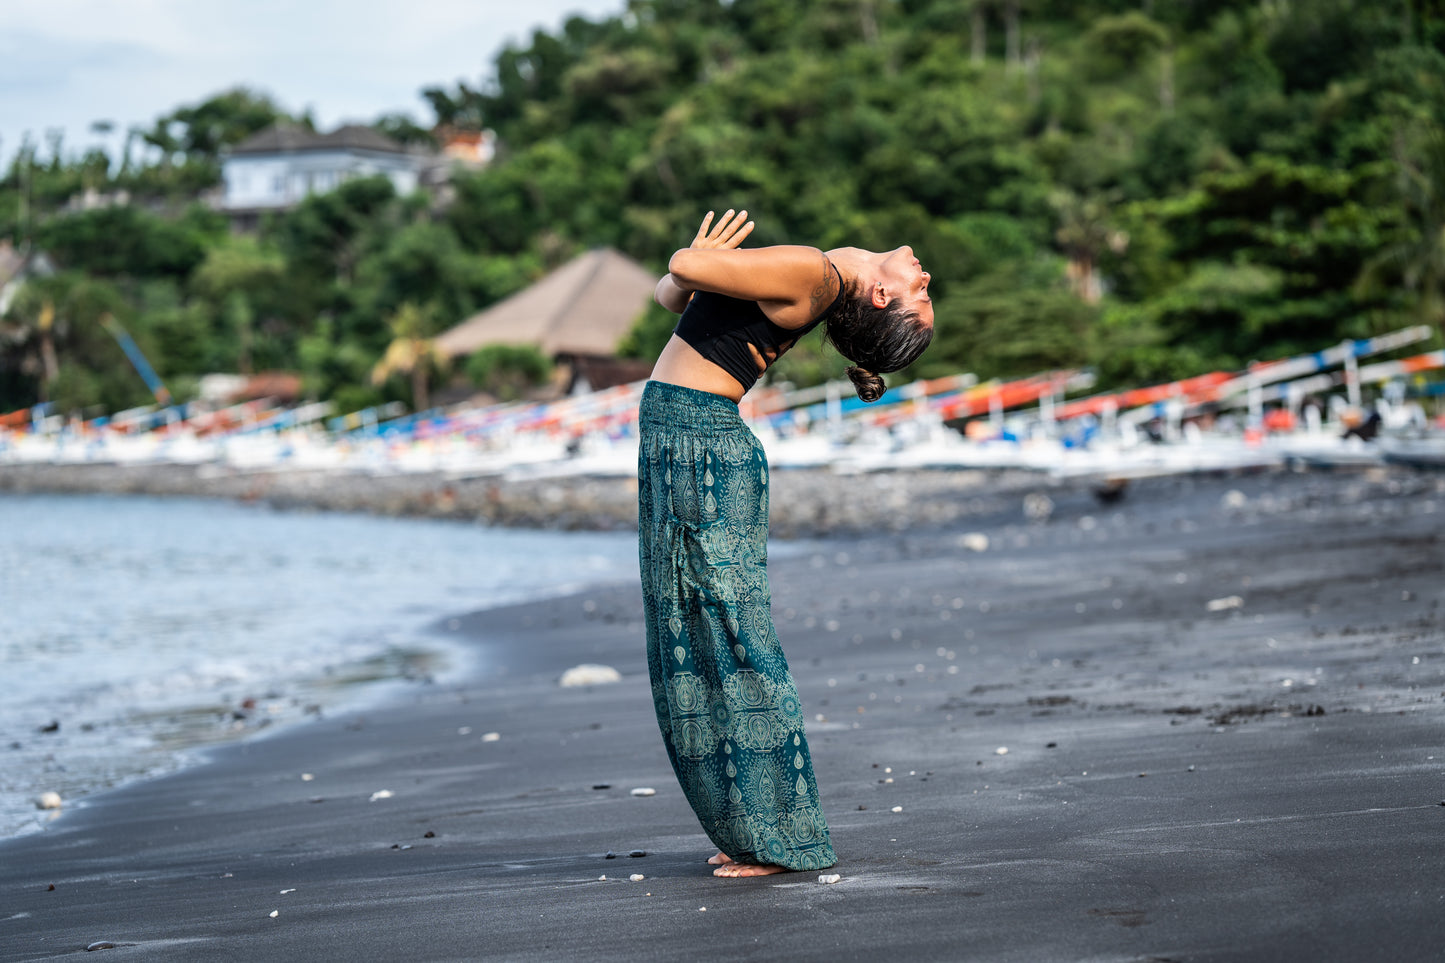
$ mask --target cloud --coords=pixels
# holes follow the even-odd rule
[[[6,25],[0,46],[0,158],[11,157],[25,130],[36,140],[49,127],[66,127],[70,146],[97,141],[85,132],[92,121],[105,118],[119,126],[148,125],[164,113],[238,85],[265,91],[291,112],[311,108],[321,125],[331,126],[346,120],[370,120],[386,112],[405,111],[424,121],[431,118],[418,93],[427,86],[481,81],[490,71],[494,56],[506,42],[525,42],[535,28],[554,29],[572,12],[595,18],[621,13],[625,0],[519,0],[515,3],[450,0],[316,0],[298,5],[285,0],[126,0],[4,0]]]

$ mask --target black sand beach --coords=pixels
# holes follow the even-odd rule
[[[703,862],[712,852],[676,787],[657,733],[645,675],[637,588],[629,584],[458,619],[453,632],[481,648],[485,670],[461,684],[418,686],[393,706],[321,720],[216,752],[209,763],[97,797],[36,834],[0,844],[0,961],[71,957],[104,940],[106,958],[155,960],[490,959],[1121,960],[1441,960],[1445,937],[1445,477],[1378,471],[1362,474],[1281,474],[1136,482],[1120,502],[1101,506],[1086,487],[1001,496],[979,491],[975,512],[909,531],[830,538],[773,565],[775,614],[808,712],[813,757],[840,860],[832,886],[810,873],[717,881]],[[579,662],[617,666],[621,684],[562,689],[557,677]]]

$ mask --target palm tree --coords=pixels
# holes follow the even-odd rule
[[[1396,188],[1405,223],[1398,239],[1388,245],[1366,265],[1358,284],[1361,293],[1370,294],[1386,290],[1397,280],[1414,295],[1419,318],[1424,323],[1434,325],[1445,339],[1445,129],[1431,124],[1397,136],[1395,150],[1397,165]]]
[[[36,328],[39,334],[42,375],[40,392],[42,400],[48,400],[47,387],[59,377],[59,365],[54,343],[54,334],[55,308],[51,301],[45,300],[40,308]]]
[[[393,338],[382,358],[373,368],[371,378],[373,385],[380,386],[394,375],[410,375],[414,410],[420,412],[430,407],[428,386],[431,369],[444,366],[445,358],[438,350],[428,332],[430,326],[428,313],[412,303],[404,303],[388,322]]]
[[[57,351],[55,347],[56,313],[55,302],[35,285],[27,285],[22,287],[6,313],[0,320],[0,355],[9,347],[22,372],[36,375],[37,401],[49,401],[49,389],[60,373]]]
[[[1068,259],[1067,275],[1073,290],[1085,303],[1096,304],[1102,297],[1102,285],[1096,270],[1097,261],[1106,249],[1121,253],[1128,244],[1127,235],[1113,228],[1110,222],[1110,206],[1117,198],[1112,194],[1081,197],[1067,190],[1058,190],[1049,198],[1059,217],[1059,225],[1054,236]]]

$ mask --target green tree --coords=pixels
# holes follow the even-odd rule
[[[1419,322],[1435,325],[1439,338],[1445,341],[1445,129],[1429,124],[1401,134],[1397,146],[1397,169],[1394,181],[1403,222],[1380,252],[1365,264],[1358,287],[1366,294],[1377,294],[1388,289],[1393,283],[1401,284],[1414,304]]]
[[[518,400],[529,389],[546,383],[552,374],[553,364],[540,350],[530,345],[511,345],[499,344],[485,347],[469,355],[466,364],[466,374],[471,383],[502,401]]]
[[[6,328],[21,334],[19,374],[29,382],[36,400],[49,400],[64,414],[98,406],[111,411],[147,403],[152,399],[146,387],[114,339],[105,331],[101,321],[110,315],[122,320],[148,358],[156,353],[156,346],[147,327],[136,317],[119,288],[107,281],[89,278],[74,271],[28,281],[16,295],[6,315]]]
[[[387,322],[392,338],[383,356],[372,369],[371,376],[372,385],[379,387],[395,376],[409,377],[413,411],[424,411],[430,406],[429,385],[433,372],[444,366],[445,358],[437,349],[432,339],[429,312],[409,302],[400,306]]]

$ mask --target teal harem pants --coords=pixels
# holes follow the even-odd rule
[[[683,791],[713,844],[737,861],[806,870],[830,867],[835,861],[806,742],[800,701],[772,622],[767,571],[768,468],[762,446],[740,417],[736,403],[715,394],[654,381],[646,385],[640,408],[639,497],[639,542],[649,670],[656,712],[667,752]]]

